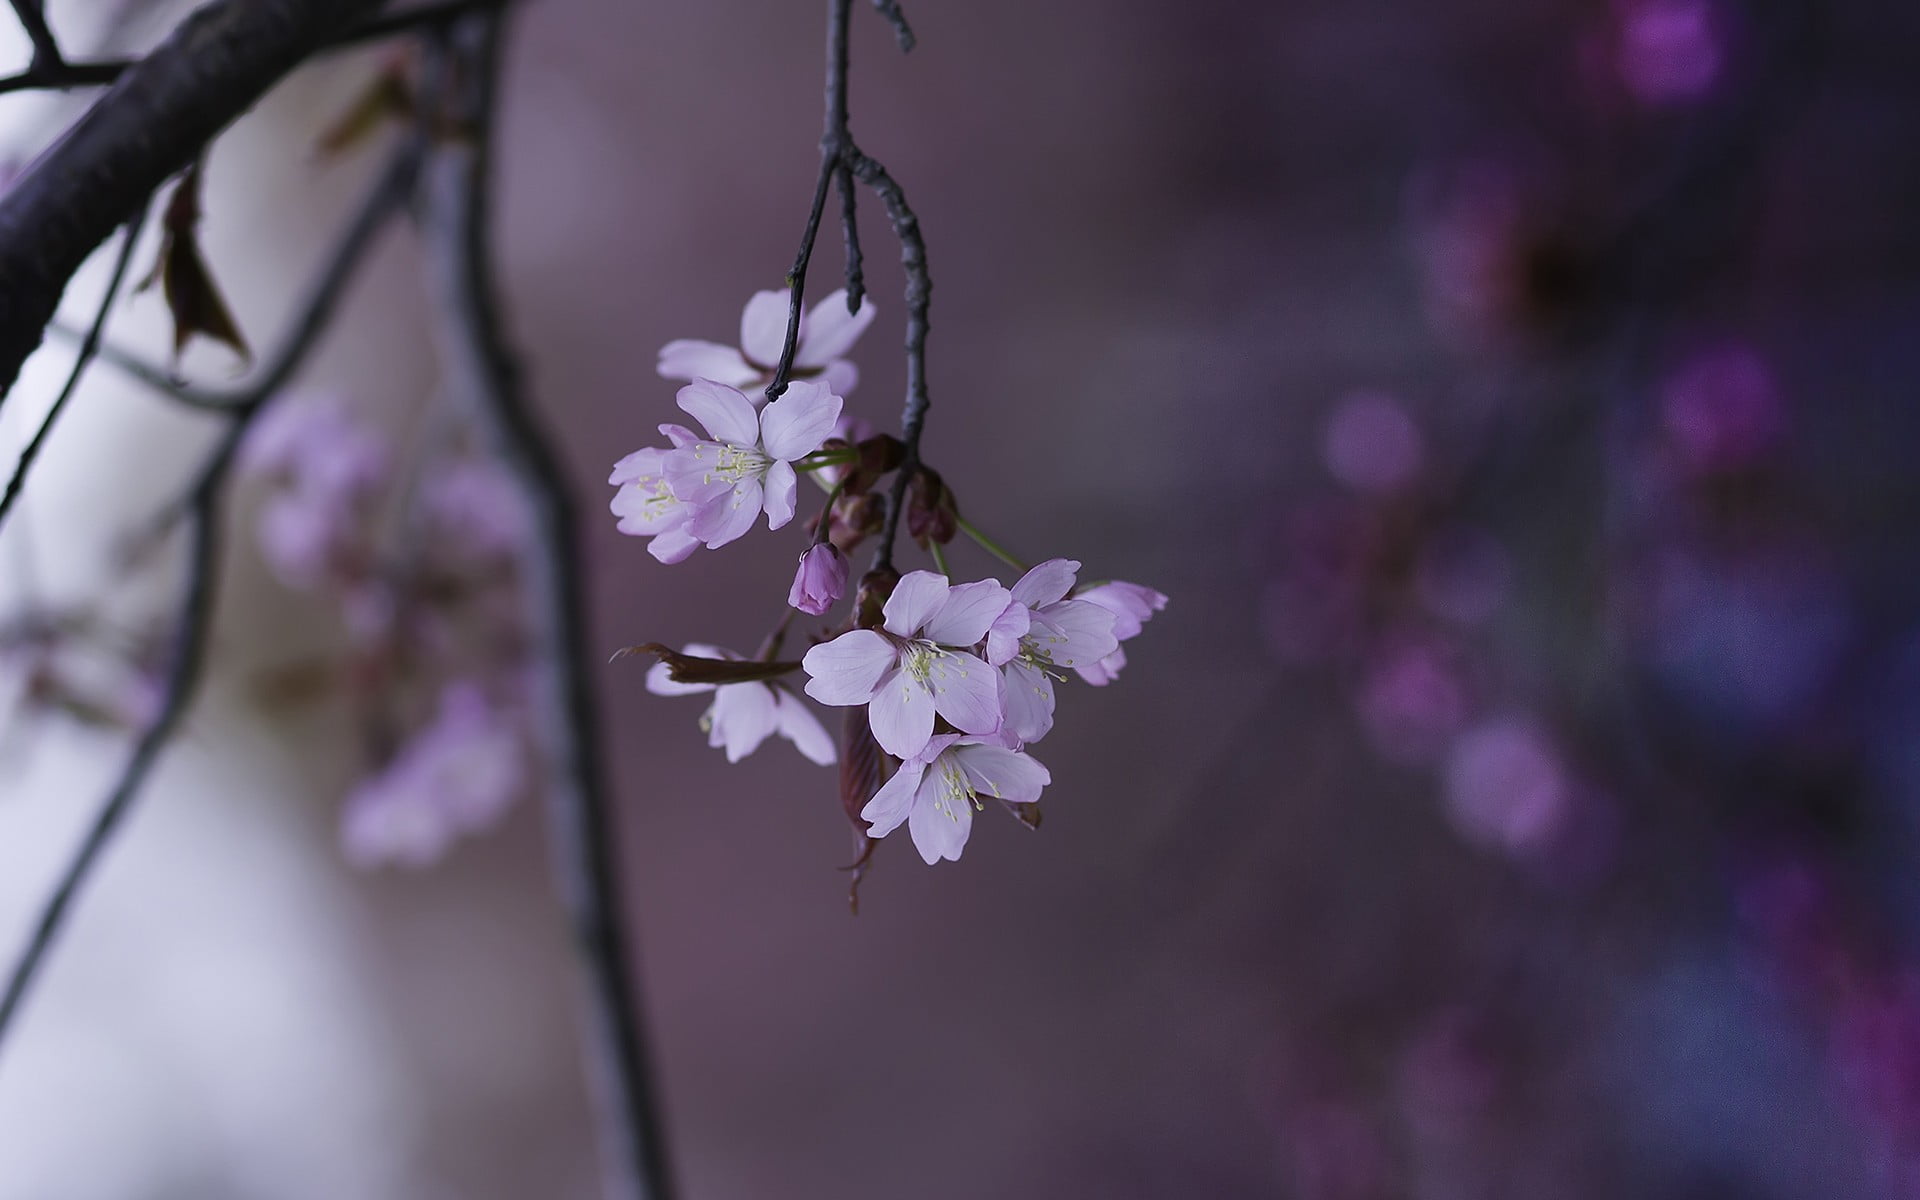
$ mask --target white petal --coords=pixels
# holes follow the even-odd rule
[[[820,367],[844,356],[877,315],[877,309],[870,299],[863,296],[858,313],[848,313],[847,292],[843,287],[826,297],[807,312],[795,364],[810,367]]]
[[[795,511],[797,495],[796,475],[793,467],[786,461],[776,461],[769,466],[764,480],[762,504],[768,518],[768,529],[775,530],[781,528],[791,520]]]
[[[750,530],[764,508],[764,492],[759,478],[749,477],[740,480],[729,493],[699,506],[688,526],[689,532],[698,537],[712,550],[738,539]]]
[[[778,732],[793,743],[802,755],[818,765],[830,765],[836,761],[837,755],[834,741],[820,722],[803,701],[796,696],[783,690],[776,690],[776,719]]]
[[[950,752],[978,793],[1012,803],[1030,803],[1038,801],[1045,786],[1050,783],[1050,774],[1044,766],[1026,754],[988,745],[960,745]]]
[[[783,351],[790,310],[790,293],[786,290],[757,292],[743,309],[741,328],[741,349],[749,361],[763,368],[775,367]]]
[[[759,426],[758,414],[746,396],[736,388],[709,380],[699,379],[680,389],[676,396],[679,407],[700,422],[710,435],[718,441],[742,447],[757,446]]]
[[[1081,565],[1078,561],[1056,558],[1039,564],[1031,569],[1015,583],[1012,590],[1015,598],[1030,608],[1042,608],[1061,600],[1071,590]]]
[[[942,653],[930,665],[928,685],[932,690],[932,700],[935,711],[963,732],[975,734],[990,733],[1000,726],[1003,714],[1002,680],[999,672],[977,657],[962,653]]]
[[[909,832],[924,861],[931,865],[943,859],[958,860],[970,833],[973,809],[964,796],[947,796],[940,763],[929,769],[917,792],[909,820]]]
[[[924,623],[925,637],[944,645],[970,647],[983,639],[992,625],[1007,609],[1012,600],[1009,591],[994,580],[983,580],[951,587],[941,608]]]
[[[792,461],[819,448],[831,432],[843,406],[842,398],[832,393],[821,383],[805,380],[792,381],[780,397],[767,405],[760,413],[761,445],[768,455],[776,459]]]
[[[875,631],[862,629],[851,631],[807,651],[802,660],[803,668],[810,677],[805,687],[806,694],[824,705],[845,706],[868,703],[883,675],[895,666],[898,656],[891,642]]]
[[[860,817],[870,823],[869,834],[874,837],[884,837],[906,820],[925,771],[923,764],[905,764],[875,794],[861,810]]]
[[[1046,651],[1055,665],[1073,667],[1103,658],[1117,650],[1119,643],[1113,632],[1116,616],[1109,610],[1087,601],[1063,601],[1034,614],[1028,637]]]
[[[1039,741],[1053,726],[1056,699],[1052,680],[1042,671],[1022,661],[1015,661],[1006,667],[1004,682],[1004,703],[1007,729],[1017,741],[1023,743]]]
[[[869,708],[869,722],[876,741],[889,753],[903,760],[911,759],[922,753],[931,738],[935,714],[934,700],[927,688],[896,668],[882,678],[876,687]]]
[[[764,683],[751,682],[718,687],[712,708],[709,745],[724,748],[729,762],[736,762],[759,747],[777,728],[774,690]]]
[[[704,378],[739,388],[747,387],[759,378],[759,372],[745,360],[738,349],[708,341],[681,339],[667,343],[661,350],[657,370],[663,378],[689,381]]]
[[[714,690],[715,685],[708,683],[684,683],[670,679],[669,664],[665,662],[657,662],[647,671],[645,683],[646,689],[651,693],[664,696],[677,696],[704,693]]]
[[[917,570],[904,574],[883,607],[885,630],[899,637],[915,637],[922,627],[944,604],[950,589],[946,576],[923,570]]]
[[[659,561],[669,565],[681,562],[692,555],[702,545],[701,541],[682,529],[672,529],[654,536],[648,547],[648,552]]]

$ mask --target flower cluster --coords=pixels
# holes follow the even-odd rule
[[[1031,825],[1050,774],[1027,750],[1053,728],[1057,685],[1072,671],[1094,686],[1112,682],[1126,662],[1121,643],[1135,636],[1168,599],[1156,590],[1118,580],[1079,587],[1079,562],[1056,558],[1026,570],[1010,588],[994,578],[953,584],[941,548],[963,532],[1004,561],[1015,561],[960,518],[954,494],[938,474],[917,463],[903,480],[904,446],[844,410],[843,394],[859,377],[844,355],[873,318],[870,304],[849,312],[844,291],[815,306],[796,328],[792,375],[779,379],[776,364],[787,332],[787,293],[761,292],[745,308],[740,349],[687,340],[668,343],[659,358],[662,376],[689,380],[677,400],[707,436],[675,423],[658,426],[669,445],[645,447],[618,461],[610,477],[621,532],[649,538],[649,552],[664,563],[682,562],[700,547],[717,548],[745,536],[763,512],[774,531],[794,519],[800,475],[810,475],[826,494],[788,590],[790,612],[824,617],[847,595],[853,574],[847,554],[869,537],[883,537],[875,566],[859,582],[852,614],[794,662],[777,659],[787,622],[773,632],[753,659],[710,645],[644,646],[661,657],[646,681],[656,695],[710,694],[701,724],[710,744],[735,762],[778,733],[812,761],[826,766],[840,757],[825,730],[783,676],[804,670],[804,695],[824,705],[865,710],[847,728],[897,764],[885,780],[843,772],[844,803],[863,825],[862,838],[882,838],[904,824],[926,863],[959,858],[984,797],[995,799]],[[890,540],[897,525],[933,557],[940,570],[893,571]]]
[[[496,463],[458,453],[436,457],[404,483],[387,470],[393,455],[386,435],[332,398],[290,396],[279,399],[249,434],[241,465],[268,486],[259,508],[257,532],[263,557],[281,583],[334,602],[347,634],[348,648],[339,658],[276,673],[270,695],[304,694],[313,683],[340,684],[361,713],[370,770],[345,799],[341,833],[344,852],[358,865],[431,863],[458,837],[488,828],[532,785],[536,747],[530,732],[526,633],[520,599],[521,551],[529,534],[528,516],[517,490]]]

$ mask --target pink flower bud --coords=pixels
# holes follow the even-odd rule
[[[845,593],[849,576],[849,566],[841,552],[829,542],[813,545],[802,555],[789,595],[790,606],[804,613],[815,616],[824,615]]]

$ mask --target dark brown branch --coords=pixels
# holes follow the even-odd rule
[[[329,38],[378,7],[378,0],[215,0],[191,15],[150,55],[127,69],[109,91],[0,198],[0,396],[11,387],[25,358],[37,347],[69,280],[89,254],[170,176],[186,168],[209,141]]]
[[[549,696],[542,739],[551,766],[545,788],[555,874],[583,967],[593,1035],[588,1056],[600,1112],[609,1195],[617,1200],[669,1200],[671,1177],[642,1020],[616,860],[617,839],[612,816],[592,674],[584,575],[575,502],[548,433],[526,399],[500,311],[488,238],[488,183],[500,17],[489,13],[463,22],[452,31],[459,68],[451,76],[465,88],[453,115],[466,138],[437,147],[424,170],[420,215],[445,364],[454,393],[467,399],[526,496],[535,519],[528,584]]]
[[[28,475],[95,355],[105,326],[130,265],[148,207],[143,203],[133,219],[128,223],[120,252],[115,261],[109,280],[93,321],[80,343],[74,363],[62,388],[35,432],[23,450],[0,498],[0,527],[18,499]]]
[[[55,72],[64,66],[64,58],[42,11],[42,0],[11,0],[11,5],[22,28],[29,38],[33,47],[32,68]]]

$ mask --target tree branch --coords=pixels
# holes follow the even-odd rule
[[[423,171],[421,217],[424,248],[452,391],[469,399],[530,504],[537,532],[531,546],[530,599],[544,653],[539,655],[549,696],[542,741],[551,764],[545,786],[554,870],[583,966],[594,1039],[588,1057],[599,1103],[609,1196],[622,1200],[668,1200],[673,1189],[641,1017],[615,857],[616,838],[602,758],[600,722],[591,674],[583,568],[574,500],[548,435],[527,401],[499,308],[488,239],[488,183],[500,16],[490,12],[463,21],[450,34],[457,54],[455,121],[466,137],[437,147]]]
[[[380,0],[214,0],[188,17],[152,54],[127,69],[108,92],[0,198],[0,397],[10,390],[26,357],[36,348],[69,280],[89,254],[170,176],[184,169],[207,143],[301,61],[354,20],[375,10]]]

